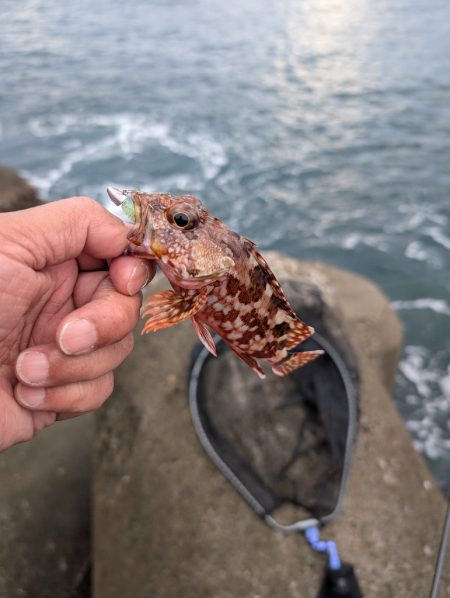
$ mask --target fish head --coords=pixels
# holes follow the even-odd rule
[[[228,235],[233,233],[219,219],[212,217],[199,200],[190,194],[173,197],[170,193],[157,193],[153,194],[132,190],[119,191],[108,187],[108,194],[116,205],[121,205],[123,211],[134,224],[129,233],[129,252],[144,257],[156,260],[161,269],[171,282],[183,288],[200,288],[218,280],[227,275],[234,267],[233,251],[227,242]]]

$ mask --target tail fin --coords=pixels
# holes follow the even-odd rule
[[[312,361],[324,353],[324,350],[316,350],[314,351],[298,352],[290,355],[280,363],[273,366],[272,370],[275,374],[280,376],[284,376],[289,374],[296,369],[305,365],[309,362]]]
[[[311,336],[314,332],[314,328],[305,324],[305,323],[298,318],[293,322],[291,329],[288,334],[286,349],[292,349]]]

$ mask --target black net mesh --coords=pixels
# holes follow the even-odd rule
[[[340,371],[331,357],[327,354],[288,376],[280,378],[267,371],[267,379],[262,381],[226,347],[225,343],[219,343],[218,359],[207,358],[198,380],[197,405],[202,426],[215,451],[265,509],[267,514],[272,514],[279,506],[289,503],[307,510],[309,514],[319,519],[328,515],[334,510],[339,496],[345,456],[349,417],[349,401]],[[318,298],[306,310],[304,304],[300,311],[308,322],[323,330],[326,325],[321,303]],[[312,338],[301,346],[302,350],[316,349],[320,346]]]

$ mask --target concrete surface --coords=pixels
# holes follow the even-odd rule
[[[115,394],[98,416],[93,513],[94,598],[148,597],[167,598],[181,597],[246,598],[288,597],[308,598],[316,596],[323,569],[323,559],[308,549],[301,537],[286,537],[273,532],[260,522],[203,453],[191,425],[186,396],[187,371],[194,336],[190,322],[144,337],[138,337],[133,355],[119,371]],[[270,254],[269,261],[288,290],[290,279],[317,286],[341,328],[338,332],[347,337],[358,361],[360,377],[360,423],[346,501],[339,517],[325,529],[328,537],[338,539],[342,556],[355,565],[365,597],[404,598],[427,596],[430,587],[438,539],[444,515],[444,500],[420,457],[414,450],[407,432],[390,396],[401,345],[401,327],[384,296],[368,280],[323,264],[302,263]],[[444,592],[449,590],[450,581],[447,577]]]
[[[0,454],[0,598],[85,598],[89,595],[85,591],[90,565],[90,505],[91,463],[94,427],[93,414],[62,422],[46,429],[30,442],[15,446]]]

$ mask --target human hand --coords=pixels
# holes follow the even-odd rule
[[[127,246],[127,230],[124,224],[91,199],[80,197],[54,202],[24,211],[0,214],[0,450],[31,438],[43,428],[59,420],[90,411],[101,405],[113,390],[113,370],[128,356],[133,346],[132,331],[138,320],[141,301],[140,289],[153,277],[155,271],[153,263],[122,255]]]

